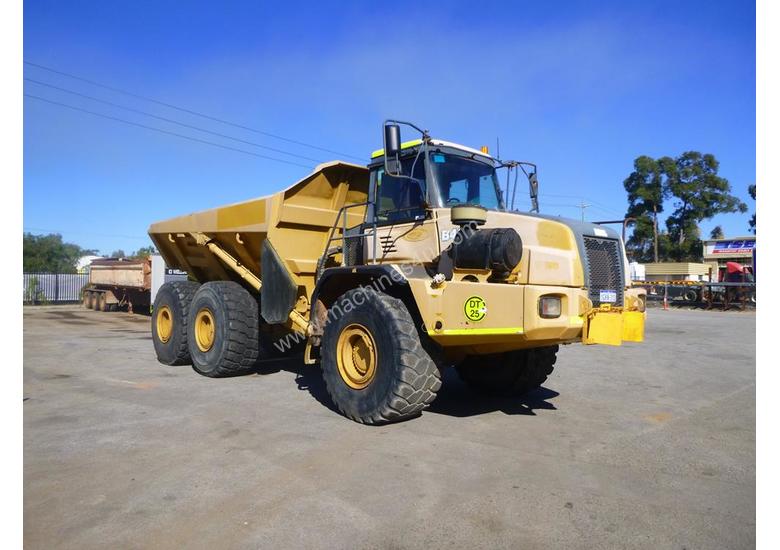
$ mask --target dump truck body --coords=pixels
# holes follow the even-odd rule
[[[149,228],[149,234],[168,265],[190,273],[198,281],[221,280],[243,281],[242,277],[206,248],[198,244],[195,234],[202,234],[229,254],[260,279],[264,279],[261,251],[270,245],[284,264],[284,271],[296,287],[296,300],[300,296],[303,302],[313,293],[317,266],[334,224],[342,208],[367,202],[368,191],[368,171],[365,167],[343,162],[334,162],[320,166],[311,174],[283,191],[265,197],[187,215],[154,224]],[[348,227],[363,223],[365,206],[352,209],[346,214]],[[306,311],[301,304],[299,310]]]
[[[211,376],[229,375],[241,370],[234,365],[265,353],[241,336],[241,346],[252,350],[242,359],[231,359],[222,367],[210,367],[212,347],[225,336],[218,333],[220,300],[258,300],[257,311],[259,333],[272,334],[280,351],[293,347],[289,341],[306,342],[306,363],[322,360],[324,369],[340,374],[325,381],[335,399],[344,413],[357,420],[373,423],[407,416],[387,396],[385,405],[373,412],[362,412],[359,405],[378,385],[379,368],[404,368],[402,356],[380,350],[401,345],[396,336],[384,334],[388,325],[402,332],[412,322],[425,364],[437,364],[415,377],[421,381],[408,411],[428,403],[440,383],[433,371],[445,364],[459,364],[467,379],[477,379],[481,370],[468,367],[480,357],[498,357],[515,365],[506,369],[535,373],[530,379],[543,381],[552,369],[558,344],[577,342],[617,345],[643,339],[645,291],[630,288],[627,259],[619,235],[606,227],[536,214],[507,211],[493,168],[497,161],[485,153],[447,142],[428,139],[405,144],[397,164],[400,174],[390,173],[381,150],[367,167],[338,161],[319,165],[315,171],[283,191],[268,196],[154,223],[148,233],[169,265],[190,273],[202,286],[181,287],[169,296],[168,312],[152,322],[161,361],[172,363],[191,361],[198,372]],[[163,339],[177,337],[171,328],[178,300],[192,300],[186,329],[199,345],[188,344],[191,355],[163,349]],[[386,323],[371,327],[370,317],[387,317]],[[515,376],[513,385],[526,388]]]

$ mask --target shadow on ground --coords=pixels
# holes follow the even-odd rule
[[[447,368],[443,374],[442,386],[435,401],[429,407],[426,412],[456,417],[469,417],[499,411],[509,415],[535,415],[535,410],[556,410],[555,404],[549,402],[560,394],[543,386],[522,396],[501,397],[482,394],[471,389],[461,381],[454,368]],[[339,412],[328,394],[319,367],[304,365],[301,357],[266,361],[260,364],[255,372],[259,375],[270,375],[284,370],[296,375],[296,381],[299,390],[309,392],[319,403],[335,412]]]

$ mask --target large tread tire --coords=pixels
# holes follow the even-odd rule
[[[329,395],[340,412],[356,422],[373,425],[377,425],[405,420],[417,416],[434,400],[441,385],[440,369],[435,359],[436,350],[426,351],[415,323],[403,301],[366,287],[349,291],[340,297],[331,308],[334,314],[340,310],[344,313],[330,319],[324,330],[321,351],[321,361],[324,381]],[[369,384],[361,389],[350,387],[339,372],[337,358],[339,337],[344,329],[358,323],[368,330],[376,346],[376,371]],[[431,341],[426,347],[435,346]]]
[[[559,346],[555,345],[547,347],[515,351],[499,354],[476,356],[470,356],[456,366],[456,370],[465,383],[476,390],[485,393],[505,396],[526,394],[542,385],[553,371]]]
[[[90,291],[85,291],[84,294],[83,300],[83,304],[86,309],[92,309],[94,296],[92,292]]]
[[[168,365],[183,365],[190,364],[191,360],[187,340],[187,325],[190,305],[195,294],[200,285],[196,282],[188,281],[176,281],[162,284],[155,298],[151,319],[152,337],[157,358],[159,362]],[[157,318],[163,306],[167,306],[172,314],[173,330],[167,342],[162,341],[157,332]]]
[[[258,359],[267,357],[270,353],[261,342],[258,299],[238,283],[227,281],[214,281],[203,284],[195,295],[189,311],[188,330],[188,340],[193,369],[200,374],[208,377],[217,378],[242,375],[254,372]],[[211,311],[214,323],[214,342],[206,352],[198,347],[195,334],[197,313],[205,308]]]

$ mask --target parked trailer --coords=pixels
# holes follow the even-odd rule
[[[93,260],[90,265],[89,282],[83,292],[83,303],[86,308],[101,311],[113,311],[126,307],[130,311],[149,311],[159,289],[165,282],[187,281],[187,273],[167,267],[161,255],[152,255],[144,259],[131,260],[127,259],[105,259]]]
[[[720,282],[673,280],[671,281],[635,281],[631,284],[635,287],[647,289],[648,299],[664,300],[669,301],[679,300],[690,304],[701,303],[705,309],[710,309],[717,303],[721,304],[724,310],[737,303],[743,311],[748,304],[756,305],[756,282]]]

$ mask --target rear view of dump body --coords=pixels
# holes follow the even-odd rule
[[[394,137],[396,162],[388,164],[380,150],[367,167],[337,161],[324,164],[289,188],[269,196],[153,223],[148,232],[169,266],[188,272],[194,280],[163,287],[157,300],[151,328],[159,361],[169,364],[191,363],[198,373],[211,377],[230,376],[250,371],[257,361],[306,344],[304,359],[307,364],[320,363],[331,399],[347,417],[374,425],[415,416],[433,400],[440,385],[440,369],[453,364],[466,383],[480,390],[522,393],[542,384],[552,371],[559,343],[614,344],[643,340],[645,290],[631,289],[623,245],[615,231],[592,224],[506,210],[494,171],[499,161],[480,151],[423,136],[422,140],[402,144]]]
[[[139,259],[103,259],[93,260],[89,267],[89,282],[83,293],[83,303],[86,308],[102,311],[115,310],[126,306],[130,312],[137,311],[147,311],[153,302],[155,292],[165,281],[186,280],[186,274],[173,272],[167,269],[161,256],[154,255]]]

